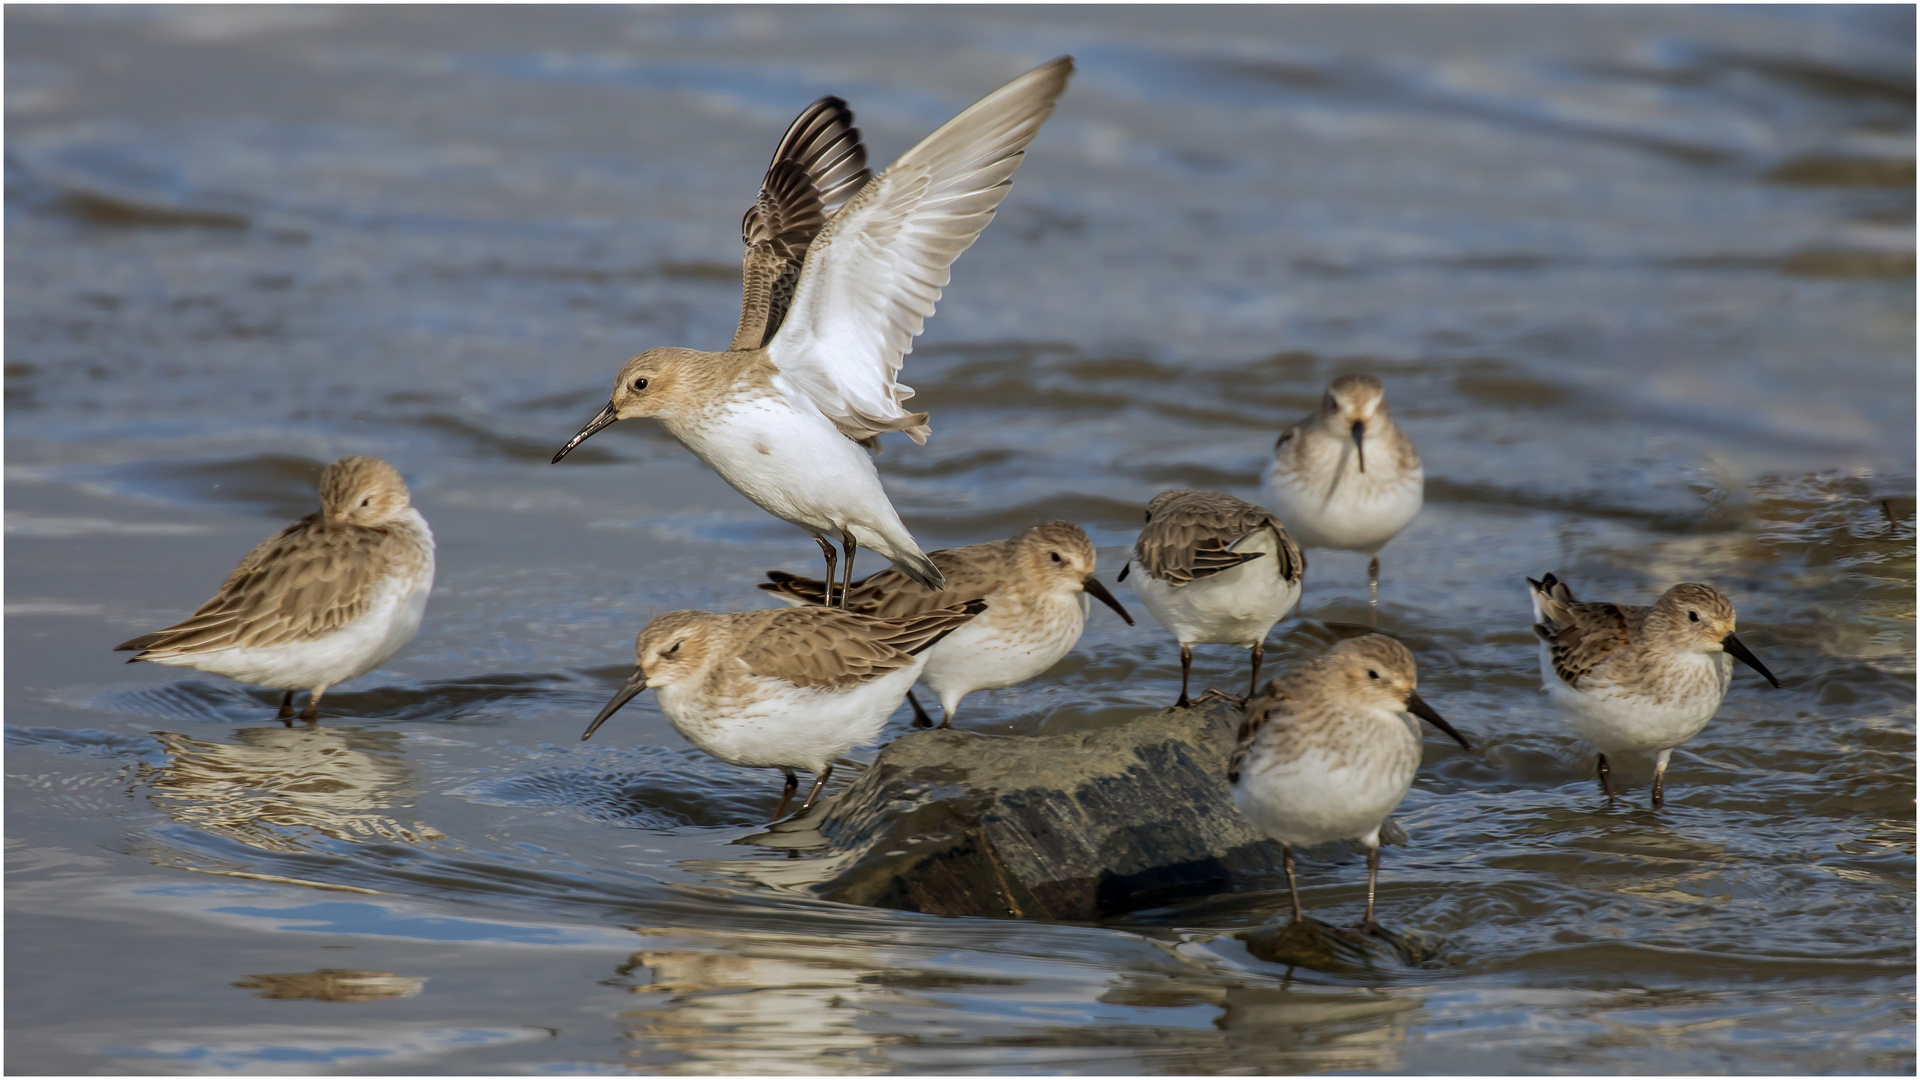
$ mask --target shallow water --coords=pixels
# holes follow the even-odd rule
[[[13,1072],[1448,1072],[1911,1072],[1914,1065],[1914,193],[1912,12],[1900,9],[64,9],[11,6],[7,16],[7,1068]],[[1425,967],[1330,975],[1263,964],[1231,934],[1281,917],[1277,882],[1090,927],[940,918],[831,905],[775,884],[807,873],[751,842],[778,782],[693,752],[643,696],[583,746],[577,734],[626,673],[634,632],[658,611],[755,607],[764,568],[813,569],[814,546],[750,506],[649,423],[618,424],[554,468],[545,459],[600,406],[619,360],[655,343],[722,344],[737,306],[737,222],[782,125],[819,93],[848,97],[879,163],[1012,74],[1071,50],[1081,71],[905,369],[935,427],[927,447],[889,440],[879,468],[925,547],[991,540],[1050,516],[1086,526],[1112,580],[1148,496],[1169,485],[1217,487],[1253,497],[1270,442],[1340,371],[1376,372],[1429,469],[1427,510],[1385,553],[1384,623],[1417,651],[1425,696],[1487,750],[1475,759],[1438,740],[1400,816],[1413,842],[1386,854],[1381,920],[1441,939]],[[190,611],[252,543],[310,507],[319,466],[348,452],[384,455],[403,470],[439,539],[439,582],[420,637],[388,667],[332,694],[317,730],[274,724],[270,695],[177,669],[122,666],[111,645]],[[1591,784],[1592,759],[1540,696],[1522,575],[1552,569],[1590,595],[1643,602],[1673,580],[1714,581],[1739,605],[1741,636],[1787,684],[1775,691],[1741,668],[1719,719],[1674,757],[1665,812],[1644,810],[1648,769],[1622,762],[1631,796],[1609,809]],[[1010,735],[1110,724],[1174,696],[1177,650],[1096,610],[1078,651],[1042,680],[967,700],[963,726]],[[1304,619],[1276,629],[1270,664],[1310,655],[1365,612],[1364,559],[1312,552]],[[1330,921],[1358,918],[1365,868],[1342,848],[1307,859],[1305,900]],[[1237,687],[1243,655],[1203,648],[1197,677]]]

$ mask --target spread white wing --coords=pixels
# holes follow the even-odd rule
[[[914,391],[895,380],[901,364],[950,279],[950,266],[991,220],[1027,147],[1051,112],[1073,69],[1071,57],[1061,57],[1010,82],[936,130],[857,193],[811,242],[785,323],[766,346],[770,360],[845,434],[863,440],[887,431],[903,431],[922,444],[929,431],[924,413],[909,413],[900,406]]]

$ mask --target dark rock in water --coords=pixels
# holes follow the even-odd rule
[[[910,733],[884,748],[870,768],[816,818],[799,825],[816,828],[832,848],[830,878],[809,886],[817,895],[836,901],[945,915],[1064,920],[1091,919],[1232,888],[1238,875],[1280,873],[1280,851],[1243,821],[1233,804],[1226,773],[1241,714],[1237,706],[1217,699],[1192,708],[1160,710],[1113,728],[1055,736],[1004,738],[953,730]]]

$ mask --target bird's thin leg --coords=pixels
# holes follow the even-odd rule
[[[1369,849],[1367,859],[1369,878],[1366,909],[1362,929],[1371,932],[1376,932],[1380,929],[1375,921],[1375,899],[1380,858],[1380,848],[1376,846]]]
[[[287,690],[284,694],[276,718],[283,721],[288,721],[296,715],[293,706],[294,690]]]
[[[1257,695],[1258,687],[1258,678],[1263,658],[1263,642],[1257,642],[1252,646],[1251,673],[1248,696],[1249,699]]]
[[[833,772],[833,768],[830,764],[816,775],[805,801],[798,812],[804,814],[813,807]]]
[[[824,591],[823,606],[833,607],[834,588],[838,556],[832,544],[823,537],[815,535],[814,538],[824,554],[827,568],[824,580]]]
[[[938,729],[952,729],[952,721],[955,710],[947,706],[946,702],[943,701],[943,719]]]
[[[1671,749],[1660,753],[1657,758],[1652,791],[1652,805],[1655,810],[1662,809],[1664,802],[1663,776],[1671,755]]]
[[[1610,803],[1614,798],[1614,793],[1610,783],[1610,768],[1606,757],[1604,753],[1598,755],[1597,764],[1597,775],[1605,795]]]
[[[782,818],[790,802],[797,790],[798,778],[792,769],[784,769],[785,779],[782,797],[769,823],[776,822]]]
[[[909,690],[906,696],[914,714],[914,719],[911,727],[918,728],[930,728],[934,725],[930,716]]]
[[[850,536],[844,534],[842,544],[845,555],[844,577],[840,597],[840,606],[845,609],[848,603],[850,588],[853,577],[854,558],[858,548],[858,543]]]
[[[1176,703],[1176,707],[1185,708],[1190,706],[1188,690],[1192,654],[1190,645],[1182,642],[1181,649],[1182,673],[1182,682],[1180,695]]]
[[[325,685],[314,688],[310,693],[306,706],[300,714],[300,718],[311,724],[316,723],[318,718],[317,709],[318,704],[327,688]]]
[[[1376,554],[1370,558],[1369,567],[1369,579],[1371,623],[1376,629],[1379,625],[1378,599],[1379,587],[1379,560]]]
[[[1283,864],[1287,880],[1290,896],[1293,922],[1297,923],[1302,919],[1303,913],[1297,886],[1295,872],[1295,861],[1290,846],[1282,844]]]

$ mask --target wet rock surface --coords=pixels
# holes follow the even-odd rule
[[[1235,810],[1225,772],[1241,716],[1238,707],[1218,698],[1191,708],[1156,711],[1112,728],[1054,736],[1002,738],[955,730],[912,733],[885,747],[874,764],[811,824],[834,848],[835,873],[810,889],[830,900],[936,914],[1056,920],[1094,919],[1201,894],[1231,890],[1246,876],[1280,874],[1280,850],[1251,829]]]

